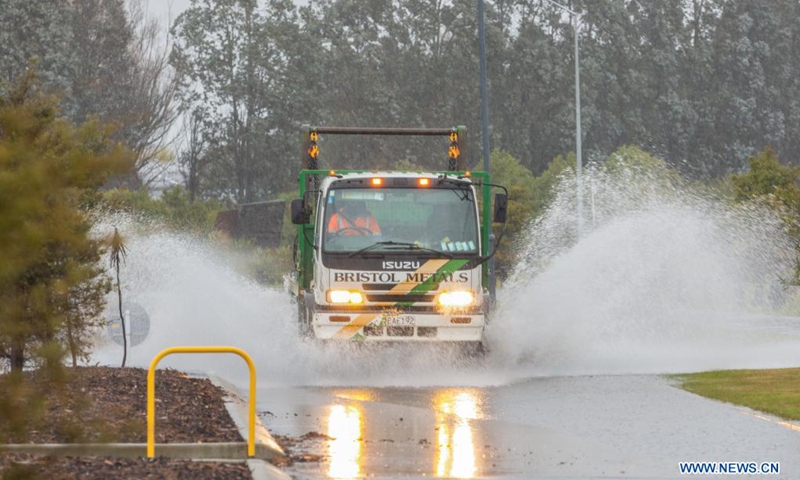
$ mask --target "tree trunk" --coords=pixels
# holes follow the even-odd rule
[[[77,360],[75,340],[74,341],[73,330],[71,320],[71,318],[67,318],[67,334],[68,344],[71,356],[72,364],[73,368],[77,367]]]
[[[125,368],[127,356],[127,339],[125,321],[122,304],[122,298],[120,278],[119,265],[117,265],[116,273],[117,279],[118,301],[118,305],[121,325],[122,329],[123,343],[123,358],[121,368]]]
[[[11,347],[10,352],[11,370],[18,373],[22,371],[24,367],[25,360],[24,351],[24,342],[14,341]]]

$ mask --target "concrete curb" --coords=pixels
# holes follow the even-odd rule
[[[287,456],[261,421],[256,416],[256,458],[247,459],[247,465],[254,480],[293,480],[284,471],[262,459],[271,460]],[[239,433],[243,438],[247,439],[247,420],[248,416],[247,403],[241,390],[231,383],[212,372],[205,375],[212,383],[229,393],[225,399],[225,407],[234,422],[239,429]],[[266,458],[259,455],[263,451],[268,451],[271,455]]]
[[[247,459],[247,464],[250,469],[253,480],[291,480],[293,478],[275,466],[265,461],[257,459]]]
[[[213,384],[227,391],[228,395],[225,401],[226,408],[231,418],[237,426],[243,439],[247,440],[248,432],[248,409],[244,394],[234,385],[212,373],[206,375]],[[255,423],[255,440],[257,452],[256,458],[268,460],[285,457],[286,455],[284,451],[271,435],[261,421],[256,416]],[[259,455],[259,450],[263,450],[266,455]]]
[[[262,459],[266,451],[263,445],[257,444],[256,449],[256,458],[246,458],[246,443],[238,442],[231,443],[199,444],[156,444],[156,455],[179,459],[189,459],[193,461],[228,461],[246,464],[250,470],[253,480],[293,480],[290,476],[275,466]],[[50,456],[103,456],[127,458],[142,458],[146,456],[146,444],[10,444],[0,445],[0,454],[7,453],[19,453],[36,454]]]
[[[248,459],[247,464],[251,472],[253,480],[293,480],[290,476],[275,466],[261,459],[271,460],[286,456],[284,451],[277,443],[260,420],[256,417],[255,435],[257,455],[255,459]],[[213,373],[206,375],[213,384],[227,391],[226,407],[231,418],[237,426],[242,437],[246,439],[248,434],[248,410],[246,401],[242,391],[234,385]],[[271,452],[269,457],[260,456],[261,450]]]
[[[93,444],[6,444],[0,445],[0,453],[23,453],[59,456],[108,456],[128,458],[146,457],[146,443],[97,443]],[[155,444],[155,451],[156,456],[184,459],[207,460],[235,460],[242,461],[247,460],[247,446],[245,442],[228,442],[224,443],[181,443]],[[275,453],[272,449],[260,444],[256,444],[256,459],[266,459],[275,458]]]

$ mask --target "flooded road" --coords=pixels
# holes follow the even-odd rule
[[[294,452],[322,455],[323,462],[296,463],[285,470],[295,478],[423,477],[476,478],[496,477],[513,478],[547,477],[566,478],[672,478],[680,476],[677,463],[687,461],[780,461],[783,478],[800,478],[800,428],[755,414],[746,409],[705,399],[675,388],[673,380],[662,376],[588,376],[582,377],[536,378],[506,386],[483,388],[271,388],[259,390],[259,416],[273,434],[300,437],[314,431],[294,447]]]
[[[679,478],[679,461],[733,461],[780,462],[783,478],[800,478],[800,431],[737,407],[707,400],[679,390],[665,374],[721,369],[795,367],[800,365],[800,287],[785,285],[794,270],[794,243],[785,235],[782,222],[758,208],[736,208],[723,201],[636,174],[618,180],[597,178],[597,220],[579,240],[574,236],[574,184],[561,183],[546,213],[527,230],[528,243],[517,267],[498,292],[498,303],[485,334],[490,353],[478,362],[445,345],[402,345],[387,349],[351,344],[319,346],[297,335],[296,307],[282,288],[267,289],[236,271],[234,258],[202,240],[157,230],[131,237],[132,258],[126,270],[129,299],[143,306],[150,316],[150,336],[128,352],[129,365],[146,366],[160,350],[177,345],[232,345],[250,352],[258,368],[260,418],[274,434],[299,438],[311,432],[293,450],[322,456],[323,462],[297,462],[287,469],[296,478],[417,477]],[[161,366],[214,373],[241,385],[248,381],[240,358],[196,355],[165,359]],[[120,347],[109,342],[92,360],[115,365],[120,357]]]

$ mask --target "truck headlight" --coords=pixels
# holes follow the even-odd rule
[[[473,293],[469,291],[454,291],[452,292],[444,292],[439,295],[438,302],[440,306],[449,307],[464,307],[474,304],[475,297]]]
[[[361,304],[365,301],[362,293],[358,291],[346,290],[329,290],[327,293],[327,298],[330,304]]]

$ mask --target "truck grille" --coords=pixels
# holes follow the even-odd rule
[[[363,330],[364,335],[368,337],[384,336],[384,335],[392,337],[414,337],[414,327],[387,327],[370,325],[364,327]],[[437,336],[437,327],[417,327],[416,336],[422,338],[432,338]]]
[[[387,327],[387,332],[388,336],[403,337],[408,337],[414,335],[414,327]]]
[[[397,285],[393,284],[386,284],[370,283],[361,284],[364,291],[383,291],[388,292]]]
[[[383,336],[384,334],[384,330],[382,326],[376,326],[371,325],[363,327],[363,331],[365,336]]]
[[[372,302],[399,303],[397,302],[423,303],[433,303],[435,299],[435,295],[425,294],[389,294],[367,293],[366,296],[367,301]]]
[[[437,335],[437,328],[435,327],[418,327],[417,336],[420,337],[425,337],[429,338],[438,336]]]

